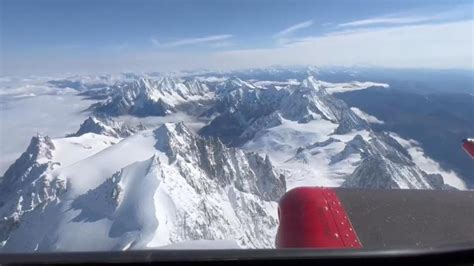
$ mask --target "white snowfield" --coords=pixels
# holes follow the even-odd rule
[[[212,97],[237,97],[229,100],[232,108],[222,111],[227,115],[237,114],[245,103],[257,108],[261,101],[274,104],[275,110],[264,116],[251,117],[241,136],[250,136],[241,146],[229,148],[216,138],[202,138],[198,133],[201,128],[211,125],[222,113],[212,113],[209,121],[173,110],[174,114],[163,117],[141,117],[126,113],[115,120],[88,118],[81,126],[78,132],[67,137],[51,138],[39,135],[34,137],[26,150],[4,175],[0,184],[0,252],[90,251],[158,248],[162,249],[259,248],[273,248],[278,223],[277,202],[286,190],[300,186],[307,186],[433,189],[444,189],[446,184],[464,190],[466,185],[454,172],[444,171],[416,145],[391,133],[376,133],[371,130],[367,123],[382,123],[374,117],[348,106],[330,94],[338,92],[388,85],[368,82],[332,84],[309,77],[299,83],[289,79],[288,83],[264,81],[257,84],[235,78],[227,79],[214,91],[194,80],[184,82],[169,78],[153,80],[141,79],[127,83],[117,95],[102,102],[116,112],[125,100],[128,110],[135,110],[137,104],[154,103],[173,94],[169,101],[170,105],[177,106],[184,101]],[[146,128],[123,127],[129,122],[146,124]],[[103,80],[90,77],[82,85]],[[276,90],[266,89],[267,85],[283,86]],[[103,83],[116,79],[108,77]],[[279,97],[280,93],[287,93],[286,97]],[[242,114],[236,120],[245,120]],[[212,82],[222,82],[211,77]]]
[[[321,186],[336,187],[342,184],[344,175],[351,173],[354,168],[349,159],[342,164],[329,165],[329,158],[337,153],[342,151],[344,147],[344,142],[334,142],[325,147],[322,147],[318,153],[304,161],[294,159],[297,149],[317,142],[321,142],[327,140],[329,136],[336,128],[337,124],[324,120],[318,120],[312,121],[306,124],[302,124],[288,120],[284,120],[282,125],[271,128],[256,137],[243,146],[244,149],[269,155],[276,167],[282,171],[286,177],[288,189],[300,186]],[[340,139],[350,140],[350,136],[339,136]]]
[[[369,123],[378,124],[384,124],[384,121],[380,120],[376,117],[368,114],[364,112],[358,108],[354,107],[351,107],[351,110],[360,117]]]
[[[370,88],[377,88],[375,87],[384,88],[388,88],[390,84],[383,83],[367,82],[351,81],[353,82],[345,83],[337,83],[321,82],[322,87],[324,87],[329,94],[340,93],[359,90],[362,90]]]
[[[392,133],[393,137],[401,144],[405,147],[412,157],[414,162],[423,170],[428,173],[438,173],[442,174],[444,182],[449,185],[458,189],[463,190],[467,189],[465,182],[453,171],[448,171],[443,169],[438,162],[435,161],[425,154],[423,150],[417,142],[413,140],[408,140],[401,138],[398,134]]]
[[[329,94],[342,93],[352,91],[362,90],[372,88],[388,88],[391,86],[386,83],[381,83],[366,81],[363,82],[359,81],[355,81],[339,83],[334,83],[322,81],[319,81],[319,85],[326,90]],[[257,86],[262,87],[273,85],[278,86],[293,85],[295,86],[300,84],[300,82],[291,78],[290,80],[284,81],[257,80],[252,83]]]

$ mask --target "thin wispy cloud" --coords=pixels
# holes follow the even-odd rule
[[[471,34],[474,20],[465,20],[465,21],[416,25],[398,25],[394,27],[367,28],[336,35],[326,35],[302,38],[297,42],[290,43],[286,45],[270,48],[225,51],[219,54],[216,65],[232,64],[231,67],[236,68],[261,67],[281,64],[288,65],[314,64],[322,66],[329,65],[349,66],[358,65],[365,65],[404,68],[440,68],[447,69],[452,68],[473,69],[472,39]],[[402,57],[400,51],[405,51]]]
[[[230,34],[225,34],[221,35],[214,35],[201,37],[193,38],[188,38],[175,41],[171,42],[163,43],[159,42],[156,38],[152,38],[151,40],[153,45],[159,47],[177,47],[196,44],[208,43],[212,43],[225,41],[230,39],[234,36]]]
[[[307,20],[309,21],[302,22],[291,26],[275,34],[274,37],[284,37],[289,35],[299,30],[310,27],[312,24],[313,26],[313,21],[311,20]]]
[[[473,10],[472,5],[459,5],[450,9],[438,10],[421,9],[408,11],[403,13],[395,13],[372,17],[362,19],[339,24],[337,27],[344,28],[369,27],[376,26],[391,26],[425,24],[454,21],[459,21],[472,19],[473,15]]]
[[[437,18],[438,17],[432,16],[428,16],[424,17],[386,17],[372,18],[360,20],[353,21],[345,23],[340,24],[337,26],[342,27],[351,27],[368,26],[384,24],[398,25],[403,24],[410,24],[426,22],[431,21]]]

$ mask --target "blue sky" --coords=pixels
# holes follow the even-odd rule
[[[137,0],[1,0],[1,51],[2,55],[1,74],[37,74],[65,72],[167,71],[186,69],[211,68],[224,69],[293,64],[338,65],[369,65],[390,67],[463,68],[473,69],[473,1],[447,0],[408,1],[368,0],[285,1],[271,0],[193,0]]]

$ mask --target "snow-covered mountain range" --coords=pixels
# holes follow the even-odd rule
[[[207,98],[210,91],[206,84],[195,80],[190,80],[182,81],[176,78],[168,77],[164,77],[156,79],[139,78],[131,81],[127,81],[116,84],[110,92],[107,99],[91,106],[92,110],[97,113],[101,113],[116,116],[128,114],[138,116],[164,116],[176,112],[180,104],[191,103]]]
[[[48,137],[38,136],[33,138],[27,150],[4,175],[0,196],[0,213],[3,218],[0,222],[1,239],[4,251],[89,250],[100,250],[155,247],[188,240],[213,239],[234,239],[242,246],[253,247],[271,247],[277,223],[276,202],[286,190],[284,176],[276,173],[268,157],[262,157],[255,153],[248,153],[236,148],[227,148],[219,139],[204,139],[191,133],[183,123],[170,123],[153,130],[145,130],[121,140],[108,136],[86,133],[80,136],[53,140]]]
[[[233,76],[227,78],[127,76],[126,78],[98,84],[95,78],[92,83],[62,80],[51,84],[64,86],[79,84],[78,94],[95,102],[85,111],[89,116],[75,133],[63,132],[64,137],[34,136],[26,150],[8,169],[0,180],[0,252],[72,250],[101,250],[155,248],[192,240],[231,240],[243,248],[268,248],[273,246],[277,221],[277,202],[287,189],[304,185],[394,189],[465,189],[464,184],[456,177],[443,175],[416,163],[410,150],[400,143],[401,138],[390,132],[374,132],[369,125],[371,121],[334,96],[333,92],[387,87],[387,84],[365,82],[331,83],[318,80],[313,76],[291,81],[252,81]],[[182,122],[178,114],[185,114],[204,125],[195,129]],[[153,126],[149,124],[150,117],[159,118]]]

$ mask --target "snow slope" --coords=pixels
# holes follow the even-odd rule
[[[357,134],[368,136],[368,131],[356,131],[343,135],[332,134],[338,125],[326,120],[314,120],[307,123],[300,123],[289,120],[283,119],[283,124],[260,132],[250,141],[242,147],[247,150],[258,152],[262,154],[268,154],[278,169],[284,173],[287,178],[287,186],[289,189],[300,186],[323,186],[336,187],[342,184],[346,175],[352,172],[354,169],[353,163],[354,159],[348,159],[337,164],[330,164],[330,158],[344,149],[345,145],[351,138]],[[302,148],[314,146],[313,150],[306,154],[301,153]],[[334,139],[334,141],[319,147],[316,143],[323,143],[330,138]]]
[[[358,108],[354,107],[349,108],[357,115],[369,123],[378,124],[383,124],[384,122],[380,120],[376,117],[368,114],[364,112]]]
[[[392,136],[408,151],[416,165],[420,167],[424,171],[428,173],[433,174],[439,173],[442,174],[444,182],[449,185],[458,189],[463,190],[467,189],[465,182],[453,171],[447,171],[442,168],[439,163],[430,158],[425,154],[423,150],[417,142],[413,140],[407,140],[402,138],[395,133],[391,133]]]
[[[31,161],[12,166],[11,170],[7,171],[6,180],[18,180],[16,173],[24,174],[33,165],[47,165],[36,172],[36,180],[53,180],[62,185],[49,188],[55,193],[46,192],[41,202],[27,210],[2,206],[1,213],[5,220],[0,221],[1,252],[72,250],[87,250],[136,249],[162,246],[189,240],[235,239],[241,247],[272,247],[277,223],[276,212],[276,202],[286,190],[284,179],[276,174],[268,158],[226,147],[219,140],[205,140],[196,136],[181,123],[171,123],[154,130],[142,131],[111,145],[117,139],[90,133],[81,136],[57,140],[42,138],[35,140],[30,151],[36,154]],[[8,195],[8,202],[14,202],[11,198],[18,197],[18,191],[8,189],[2,182],[3,195]],[[89,147],[80,143],[99,137],[104,138],[98,143],[109,146]],[[90,155],[80,150],[91,150]],[[24,195],[28,195],[27,189],[23,189]],[[63,156],[59,161],[55,155]],[[23,200],[18,200],[19,207]]]

